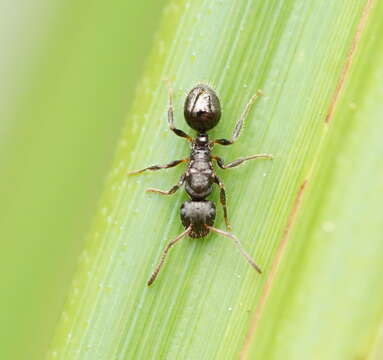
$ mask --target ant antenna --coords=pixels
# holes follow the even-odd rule
[[[150,278],[147,283],[148,287],[149,286],[154,282],[158,275],[165,260],[167,254],[171,247],[184,237],[189,234],[192,228],[192,225],[189,225],[187,229],[179,235],[173,240],[168,243],[163,252],[159,262],[157,266],[153,272]]]
[[[230,238],[235,241],[234,242],[234,243],[250,265],[259,273],[263,273],[262,272],[260,268],[255,262],[249,254],[245,251],[237,237],[231,233],[213,227],[208,225],[205,225],[209,230],[217,233],[226,237]]]

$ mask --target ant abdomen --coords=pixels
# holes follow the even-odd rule
[[[220,119],[221,115],[221,108],[219,99],[214,90],[205,84],[199,84],[190,91],[185,101],[184,108],[184,116],[186,121],[190,127],[199,132],[205,132],[216,126]]]

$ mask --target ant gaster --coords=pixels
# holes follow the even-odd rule
[[[172,90],[169,84],[169,91],[168,124],[170,128],[176,135],[184,138],[191,143],[191,152],[188,158],[173,161],[165,165],[156,165],[129,173],[129,175],[142,173],[147,170],[151,171],[170,168],[182,163],[188,163],[187,168],[180,178],[177,184],[167,191],[151,188],[146,191],[167,195],[175,193],[183,184],[190,199],[182,204],[180,211],[181,220],[185,230],[173,240],[168,243],[163,252],[159,262],[147,283],[149,287],[155,280],[165,260],[167,254],[171,247],[187,235],[194,239],[204,237],[211,231],[215,232],[232,239],[241,253],[254,269],[260,273],[260,269],[248,253],[243,249],[239,240],[232,233],[213,227],[216,213],[215,203],[205,199],[212,191],[213,183],[220,187],[220,202],[223,208],[224,218],[227,230],[231,229],[228,219],[226,203],[225,186],[216,174],[211,160],[215,160],[220,168],[226,169],[235,167],[250,159],[262,158],[273,159],[270,154],[258,154],[240,158],[229,163],[225,164],[222,158],[210,154],[214,144],[227,145],[233,144],[238,138],[251,106],[262,92],[258,91],[247,104],[234,129],[232,139],[218,139],[209,141],[207,132],[216,126],[221,116],[220,102],[214,90],[205,84],[199,84],[187,94],[184,106],[184,116],[186,121],[191,128],[198,132],[194,139],[183,131],[174,126],[173,111]]]

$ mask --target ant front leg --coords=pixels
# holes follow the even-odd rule
[[[184,173],[179,180],[177,184],[173,186],[170,190],[166,191],[160,190],[161,189],[149,188],[145,191],[147,192],[151,192],[158,193],[164,195],[170,195],[176,192],[183,184],[185,180],[185,173]]]
[[[233,161],[225,165],[223,159],[217,156],[212,156],[213,159],[217,161],[218,166],[223,169],[233,168],[234,167],[238,166],[244,162],[248,160],[260,158],[267,159],[273,159],[273,156],[270,154],[257,154],[246,157],[243,157]]]
[[[230,145],[234,143],[238,138],[241,132],[244,122],[248,115],[252,106],[260,95],[262,95],[262,94],[261,90],[258,90],[255,95],[254,94],[246,105],[244,110],[239,119],[234,129],[232,137],[230,140],[226,139],[219,139],[213,140],[212,144],[229,145]]]
[[[189,227],[183,232],[175,238],[175,239],[168,243],[163,252],[159,262],[157,266],[153,272],[150,278],[147,283],[148,286],[152,285],[159,273],[167,255],[171,247],[177,243],[177,242],[190,233],[191,229],[191,225],[189,225]]]
[[[171,130],[172,131],[178,136],[185,138],[190,142],[192,142],[192,137],[187,134],[183,131],[179,129],[177,129],[174,125],[173,104],[173,93],[171,85],[169,81],[167,81],[168,85],[168,124]]]
[[[154,165],[143,169],[130,172],[126,175],[134,175],[142,173],[148,170],[151,171],[155,171],[157,170],[170,168],[189,161],[189,157],[185,159],[175,160],[167,164],[163,165]]]
[[[223,183],[217,175],[214,175],[214,181],[220,188],[220,200],[223,210],[224,214],[224,218],[227,230],[231,230],[232,228],[228,220],[227,208],[226,203],[226,199],[225,188]]]

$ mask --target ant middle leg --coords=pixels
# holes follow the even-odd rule
[[[183,131],[179,129],[174,126],[173,103],[173,93],[170,81],[167,81],[168,87],[168,124],[171,131],[172,131],[178,136],[185,138],[190,142],[194,141],[193,140],[192,137],[187,134]]]
[[[212,156],[213,159],[217,161],[218,166],[223,169],[233,168],[234,167],[238,166],[244,162],[248,160],[260,158],[267,159],[273,159],[273,156],[270,154],[257,154],[246,157],[243,157],[235,160],[225,165],[223,159],[217,156]]]
[[[247,104],[246,104],[245,108],[236,124],[236,125],[233,131],[232,137],[229,141],[229,139],[219,139],[213,140],[212,144],[229,145],[230,145],[234,143],[238,138],[241,132],[244,122],[248,115],[250,111],[253,104],[254,104],[258,97],[262,95],[262,91],[261,90],[257,90],[256,94],[252,96]]]
[[[184,173],[179,180],[177,184],[173,186],[170,190],[166,191],[160,190],[161,189],[149,188],[145,191],[147,192],[151,192],[158,193],[164,195],[170,195],[176,192],[183,184],[185,180],[185,173]]]
[[[126,175],[133,175],[140,174],[148,170],[151,171],[155,171],[157,170],[170,168],[189,161],[189,157],[185,159],[175,160],[167,164],[163,165],[155,165],[147,167],[143,169],[130,172]]]
[[[225,188],[223,183],[217,175],[214,175],[214,181],[220,188],[220,202],[222,206],[224,214],[224,219],[226,227],[229,230],[233,229],[232,228],[228,220],[227,208],[226,203],[226,199]]]

